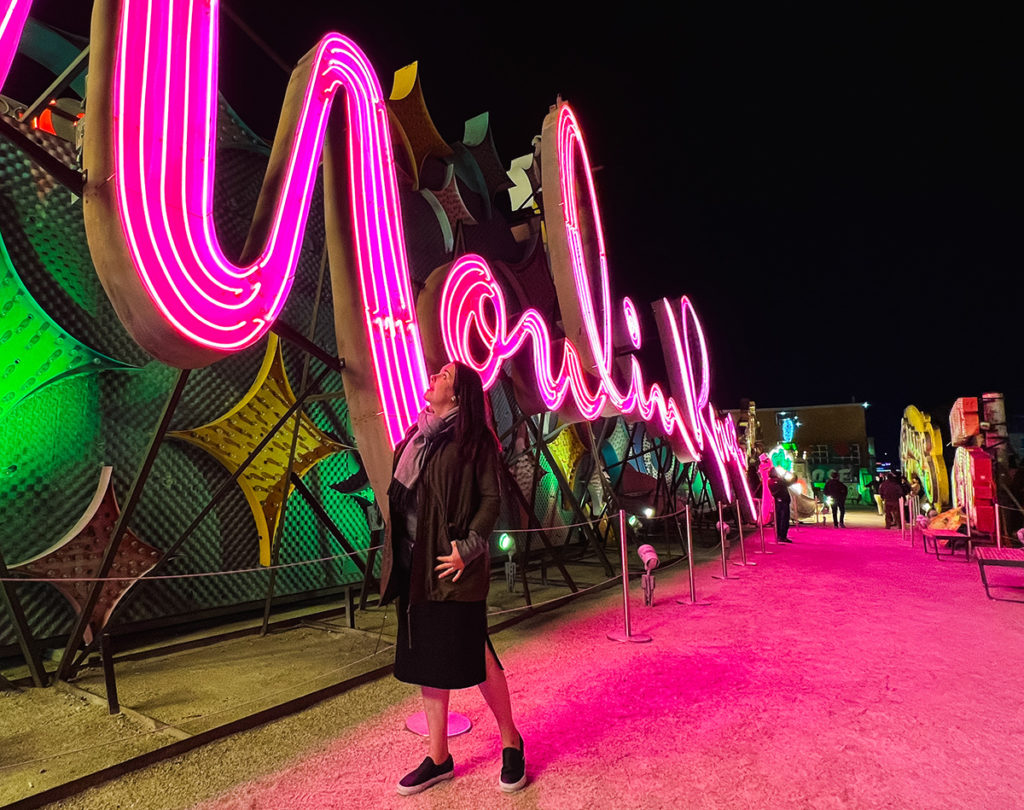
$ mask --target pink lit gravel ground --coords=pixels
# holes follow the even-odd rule
[[[610,592],[565,616],[537,620],[528,639],[506,649],[501,633],[494,638],[505,665],[526,748],[530,785],[521,793],[505,797],[496,790],[500,756],[492,721],[476,689],[455,694],[452,707],[474,720],[474,730],[452,741],[457,777],[418,796],[403,798],[394,794],[395,781],[425,755],[425,742],[402,729],[404,717],[420,708],[415,700],[381,711],[320,753],[208,803],[209,808],[492,808],[1024,808],[1024,706],[1022,700],[1024,605],[986,600],[975,564],[934,559],[877,526],[876,515],[850,515],[851,528],[796,527],[792,546],[773,546],[773,557],[748,556],[758,567],[733,570],[739,579],[725,583],[710,579],[721,568],[712,561],[698,567],[697,592],[711,604],[702,608],[677,605],[686,588],[685,569],[658,577],[655,608],[646,610],[634,588],[634,629],[654,636],[651,645],[615,644],[605,634],[621,626],[620,600]],[[995,571],[1000,581],[1024,580],[1022,571]]]

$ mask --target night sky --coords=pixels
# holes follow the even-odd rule
[[[559,94],[573,105],[585,131],[597,178],[615,291],[642,304],[663,296],[691,295],[705,322],[714,368],[711,396],[720,407],[737,407],[742,396],[769,407],[868,400],[869,427],[880,452],[895,453],[901,410],[910,403],[933,413],[948,440],[947,413],[955,397],[1003,390],[1010,413],[1024,413],[1024,367],[1019,326],[1022,306],[1020,108],[1023,73],[1010,19],[977,4],[946,7],[933,4],[767,4],[615,5],[615,14],[600,14],[595,4],[423,4],[414,12],[394,3],[234,0],[228,4],[287,64],[294,64],[328,29],[347,34],[367,52],[387,93],[394,70],[416,60],[433,120],[446,141],[460,140],[464,120],[487,110],[503,162],[529,151],[547,110]],[[222,15],[221,90],[258,135],[273,135],[287,77],[232,21]],[[89,20],[85,0],[35,0],[37,18],[84,35]]]

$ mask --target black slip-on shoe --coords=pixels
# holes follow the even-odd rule
[[[420,765],[401,779],[397,787],[397,792],[401,795],[411,795],[419,793],[442,781],[454,778],[454,767],[453,758],[450,754],[447,759],[439,765],[435,764],[431,757],[426,757]]]
[[[499,788],[504,792],[511,793],[519,790],[525,786],[527,779],[525,771],[524,743],[520,735],[520,748],[507,747],[502,749],[502,767],[499,782]]]

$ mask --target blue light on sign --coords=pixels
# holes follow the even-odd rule
[[[787,443],[792,441],[795,433],[795,419],[786,417],[782,422],[782,434],[783,442]]]

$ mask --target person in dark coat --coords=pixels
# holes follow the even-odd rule
[[[879,494],[883,500],[885,513],[885,525],[886,529],[898,526],[900,522],[900,500],[904,494],[903,488],[898,480],[891,474],[887,473],[879,487]]]
[[[830,503],[834,526],[836,528],[845,528],[845,516],[848,487],[839,480],[839,472],[833,470],[823,490],[825,496],[831,499]]]
[[[399,599],[398,628],[394,674],[400,681],[420,685],[429,734],[429,754],[418,767],[401,779],[396,790],[403,795],[415,794],[454,776],[454,761],[448,749],[447,725],[450,690],[478,686],[497,722],[503,748],[499,789],[508,793],[526,785],[523,741],[514,721],[506,679],[487,632],[486,601],[490,578],[488,540],[500,511],[498,442],[488,419],[485,396],[479,375],[467,366],[450,362],[431,378],[425,397],[428,406],[395,449],[393,479],[388,492],[390,513],[381,565],[381,604]]]
[[[774,503],[776,541],[783,543],[792,543],[787,537],[790,523],[791,495],[788,484],[779,475],[777,471],[773,470],[768,480],[768,487]]]

